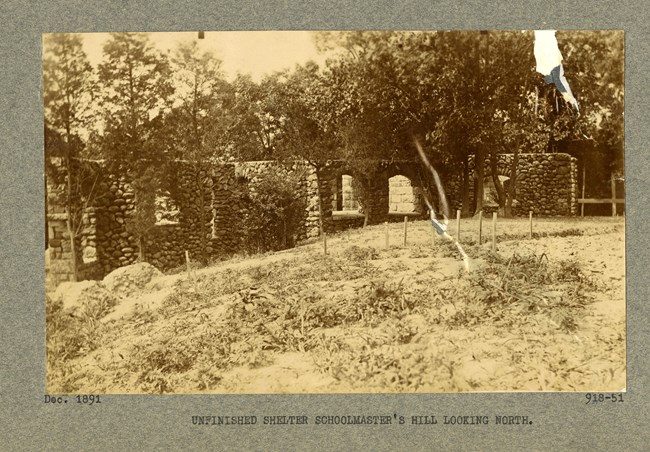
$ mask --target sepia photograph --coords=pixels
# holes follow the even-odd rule
[[[50,394],[307,394],[555,392],[622,392],[626,390],[626,318],[624,104],[624,31],[618,30],[214,31],[183,32],[43,33],[42,69],[45,203],[44,259],[45,271],[46,391]]]

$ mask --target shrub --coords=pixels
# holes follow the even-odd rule
[[[356,245],[352,245],[344,250],[343,255],[344,257],[352,262],[358,263],[376,259],[380,256],[378,252],[374,247],[361,247]]]
[[[257,252],[274,251],[293,247],[303,222],[307,205],[307,201],[302,186],[300,171],[294,170],[290,171],[275,167],[266,169],[250,181],[248,190],[244,190],[241,196],[243,207],[243,220],[241,224],[242,235],[245,239],[244,248],[250,252]]]

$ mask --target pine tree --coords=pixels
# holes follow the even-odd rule
[[[94,88],[92,68],[83,49],[81,35],[66,33],[44,34],[43,89],[46,137],[56,137],[55,141],[46,139],[45,153],[47,157],[51,156],[54,147],[62,148],[64,166],[66,174],[65,205],[67,216],[66,223],[69,237],[74,281],[78,281],[78,254],[76,241],[82,227],[79,188],[81,176],[73,167],[83,148],[82,136],[91,118],[91,104]]]

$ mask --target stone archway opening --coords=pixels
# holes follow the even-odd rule
[[[358,187],[358,182],[351,174],[342,174],[333,179],[332,194],[332,208],[333,214],[341,216],[355,216],[362,215],[362,208],[360,200],[360,195]]]
[[[423,197],[422,188],[414,184],[411,179],[403,175],[398,174],[388,179],[389,187],[388,201],[389,207],[388,211],[389,215],[419,215],[424,212],[423,203]]]
[[[483,204],[485,208],[491,209],[495,209],[499,207],[498,196],[498,192],[493,180],[491,176],[486,176],[483,181]],[[503,186],[505,193],[508,193],[510,181],[510,177],[503,175],[498,175],[499,180]]]

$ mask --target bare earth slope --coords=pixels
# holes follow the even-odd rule
[[[328,240],[329,254],[324,257],[320,243],[307,244],[288,251],[219,263],[193,272],[154,277],[145,285],[100,308],[85,305],[71,313],[55,302],[48,301],[48,390],[52,393],[202,393],[441,392],[491,391],[619,391],[625,387],[625,263],[624,218],[535,220],[533,240],[528,238],[528,220],[498,220],[497,253],[491,253],[487,226],[484,222],[483,244],[477,245],[477,220],[463,220],[460,239],[471,259],[471,274],[465,272],[454,248],[433,234],[427,222],[410,223],[407,246],[402,245],[402,224],[390,225],[390,248],[385,248],[384,225],[342,233]]]

